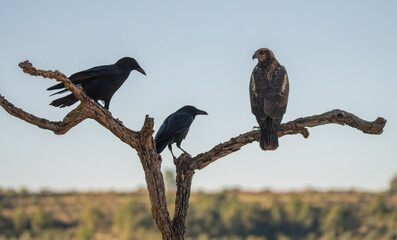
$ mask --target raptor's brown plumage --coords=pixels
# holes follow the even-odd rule
[[[256,118],[261,130],[260,143],[260,147],[264,150],[275,150],[278,146],[278,130],[287,106],[289,91],[289,84],[286,70],[283,66],[279,64],[272,51],[266,48],[261,48],[256,51],[252,57],[253,59],[258,58],[258,63],[253,70],[250,82],[250,93],[251,109]]]

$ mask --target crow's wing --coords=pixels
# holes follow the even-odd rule
[[[250,87],[250,96],[252,113],[259,118],[263,118],[267,116],[274,118],[281,118],[285,112],[287,103],[288,102],[289,88],[288,76],[284,67],[278,64],[273,71],[269,72],[259,67],[255,67],[251,76]]]
[[[173,137],[181,133],[190,127],[194,119],[193,116],[187,113],[183,112],[176,112],[167,117],[166,119],[161,126],[155,137],[155,141],[158,142],[162,141],[169,138]]]
[[[96,67],[76,73],[70,76],[69,78],[73,84],[78,85],[82,85],[87,82],[92,80],[98,78],[98,77],[106,79],[106,78],[111,79],[114,77],[118,76],[121,74],[121,70],[115,65],[103,65],[105,66],[100,66]],[[60,89],[64,88],[64,83],[60,83],[48,88],[47,90],[51,90]],[[68,90],[63,90],[53,94],[52,95],[61,93],[66,91]]]

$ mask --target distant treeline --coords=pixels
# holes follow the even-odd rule
[[[289,193],[278,193],[268,192],[254,193],[235,190],[216,193],[192,193],[187,222],[186,239],[191,240],[225,239],[230,240],[326,240],[341,239],[350,240],[366,240],[397,239],[397,196],[390,192],[379,193],[351,192],[323,192],[309,191]],[[26,190],[16,192],[2,190],[0,194],[0,240],[10,239],[71,240],[69,239],[83,240],[87,239],[156,240],[161,239],[151,214],[147,191],[143,190],[131,193],[52,193],[48,191],[39,193],[30,193]],[[173,213],[174,192],[170,192],[168,197],[170,213]]]

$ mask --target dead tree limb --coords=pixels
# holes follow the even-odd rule
[[[30,62],[26,61],[19,64],[25,73],[35,76],[54,79],[63,83],[81,103],[78,107],[67,114],[62,121],[52,121],[37,117],[15,106],[0,95],[0,104],[9,114],[41,128],[49,130],[57,134],[65,134],[72,128],[87,118],[93,119],[106,128],[122,141],[136,150],[144,170],[152,208],[152,214],[157,226],[165,240],[184,240],[186,225],[185,225],[193,177],[196,170],[202,169],[219,159],[241,149],[245,145],[259,140],[259,130],[250,131],[217,145],[210,150],[192,157],[184,153],[174,161],[177,174],[176,178],[177,188],[175,204],[175,213],[173,219],[171,220],[167,206],[163,176],[161,170],[161,156],[157,153],[152,135],[153,135],[154,119],[147,116],[140,131],[134,131],[124,126],[122,122],[114,118],[111,113],[89,98],[80,87],[75,86],[64,74],[58,71],[45,71],[34,68]],[[321,114],[297,119],[281,125],[279,132],[279,137],[287,135],[300,134],[306,138],[309,136],[308,127],[314,127],[331,123],[350,126],[368,134],[381,134],[386,123],[386,119],[378,118],[372,122],[366,121],[348,112],[341,110],[334,110]]]
[[[347,125],[362,131],[363,132],[369,134],[381,134],[386,123],[386,120],[380,117],[372,122],[366,121],[346,111],[336,109],[331,111],[321,114],[303,118],[299,118],[295,120],[280,125],[280,129],[278,134],[280,138],[285,135],[302,134],[306,139],[309,135],[307,127],[314,127],[327,124],[333,124]],[[240,149],[241,147],[254,141],[259,141],[259,130],[254,130],[249,132],[242,134],[216,146],[209,151],[198,155],[195,157],[186,159],[187,156],[183,155],[182,154],[183,160],[178,160],[189,164],[188,168],[192,170],[198,169],[202,169],[214,161]]]
[[[255,141],[259,141],[260,130],[254,130],[230,139],[230,140],[217,145],[207,152],[199,154],[193,158],[185,153],[175,160],[176,164],[177,178],[177,189],[175,213],[173,222],[181,231],[185,230],[185,225],[181,224],[185,222],[188,208],[191,185],[192,180],[195,170],[200,170],[217,160],[239,150],[244,146]],[[379,117],[375,121],[371,122],[366,121],[346,111],[336,109],[325,113],[309,117],[301,118],[282,124],[278,133],[279,137],[287,135],[300,134],[306,138],[310,135],[307,127],[313,127],[332,123],[337,124],[350,126],[368,134],[381,134],[386,123],[385,119]]]

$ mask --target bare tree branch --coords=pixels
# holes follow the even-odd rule
[[[186,226],[185,225],[191,190],[192,181],[195,171],[186,167],[183,161],[176,161],[176,169],[177,175],[176,177],[177,189],[175,201],[175,209],[174,216],[172,221],[172,225],[175,230],[179,234],[183,236],[185,233]]]
[[[81,101],[80,105],[64,117],[63,121],[54,122],[46,119],[37,117],[16,107],[0,95],[0,105],[10,114],[27,122],[44,129],[52,131],[56,134],[64,134],[79,123],[88,118],[93,119],[112,132],[118,138],[129,145],[137,151],[141,161],[145,174],[150,199],[152,206],[152,215],[157,225],[163,236],[163,239],[184,239],[172,237],[175,235],[171,222],[167,208],[164,183],[161,171],[161,156],[157,153],[154,142],[152,137],[153,131],[154,120],[147,115],[141,131],[137,132],[127,128],[118,120],[112,117],[111,113],[92,100],[86,95],[81,87],[77,87],[62,73],[58,71],[49,71],[39,70],[33,67],[29,60],[19,64],[23,71],[33,76],[40,76],[47,78],[55,79],[65,84],[65,88],[69,89],[76,98]]]
[[[189,201],[192,180],[195,170],[200,170],[217,160],[234,152],[239,150],[244,146],[255,141],[259,141],[260,130],[255,130],[242,134],[216,146],[207,152],[199,154],[193,157],[183,154],[175,160],[177,172],[177,190],[175,204],[175,213],[172,225],[180,231],[184,233],[185,229],[185,223]],[[386,123],[386,119],[378,118],[372,122],[366,121],[348,112],[336,109],[319,115],[315,115],[310,117],[300,118],[281,125],[279,132],[279,137],[295,134],[301,134],[306,138],[310,135],[306,127],[312,127],[334,123],[342,125],[347,125],[369,134],[381,134]]]
[[[336,109],[322,114],[298,119],[280,125],[279,137],[286,135],[301,134],[306,138],[310,135],[306,127],[313,127],[328,124],[334,124],[347,125],[362,131],[363,132],[369,134],[381,134],[386,123],[386,120],[382,118],[378,118],[372,122],[366,121],[346,111]],[[207,152],[198,155],[192,158],[186,155],[182,155],[178,161],[186,162],[191,170],[202,169],[211,163],[231,153],[240,150],[245,145],[259,140],[259,130],[255,130],[242,134],[216,146]]]
[[[47,129],[56,133],[61,131],[62,127],[60,122],[56,122],[50,121],[46,119],[37,117],[31,114],[26,112],[21,109],[16,107],[11,103],[7,101],[4,97],[0,95],[0,105],[11,115],[21,119],[27,122],[37,126],[43,129]]]
[[[18,64],[19,67],[22,68],[23,72],[33,76],[41,76],[45,78],[55,79],[57,81],[64,83],[65,87],[66,88],[70,90],[75,97],[79,100],[83,102],[86,101],[90,101],[90,99],[82,90],[82,88],[77,87],[67,78],[65,74],[62,73],[57,70],[53,71],[49,70],[39,70],[33,67],[33,65],[27,60]]]
[[[163,239],[171,240],[184,240],[186,225],[185,225],[191,190],[192,179],[196,170],[203,169],[214,161],[241,149],[245,145],[259,140],[259,130],[253,130],[235,137],[223,143],[217,145],[210,150],[193,157],[183,154],[175,160],[177,176],[177,188],[175,204],[175,212],[172,222],[168,211],[163,176],[161,170],[161,156],[157,153],[153,137],[154,120],[147,115],[140,131],[134,131],[127,128],[118,120],[112,117],[111,113],[92,100],[86,95],[81,87],[77,87],[62,73],[58,71],[45,71],[34,68],[30,62],[26,61],[19,64],[23,71],[31,75],[54,79],[63,83],[81,103],[80,105],[65,116],[63,120],[56,122],[37,117],[16,107],[0,95],[0,105],[10,114],[38,127],[52,131],[56,134],[64,134],[81,122],[88,118],[93,119],[109,130],[122,141],[134,148],[137,152],[144,170],[152,208],[152,214],[157,226],[161,233]],[[350,126],[368,134],[381,134],[386,123],[385,119],[379,118],[372,122],[366,121],[348,112],[341,110],[333,110],[322,114],[297,119],[281,125],[279,132],[279,137],[286,135],[301,134],[306,138],[310,135],[307,128],[331,123]]]
[[[66,88],[70,90],[75,97],[81,101],[81,104],[75,109],[68,113],[62,121],[55,122],[40,118],[28,113],[8,102],[5,98],[0,95],[1,106],[9,113],[14,116],[26,121],[41,128],[52,131],[56,134],[64,134],[81,122],[88,118],[93,119],[112,132],[118,138],[132,147],[137,149],[138,145],[139,133],[126,128],[120,121],[112,117],[111,113],[89,98],[85,93],[81,87],[77,87],[62,73],[58,71],[49,71],[39,70],[33,67],[29,61],[25,61],[18,64],[24,72],[33,76],[41,76],[45,78],[55,79],[56,80],[64,83]]]
[[[163,176],[161,170],[161,164],[162,160],[160,155],[156,152],[155,144],[152,137],[154,122],[153,118],[146,117],[145,122],[140,132],[140,137],[139,148],[137,150],[142,166],[144,170],[152,208],[151,208],[153,217],[164,239],[184,239],[182,238],[174,238],[175,234],[172,228],[171,221],[167,207],[167,204],[165,192],[165,186]]]

